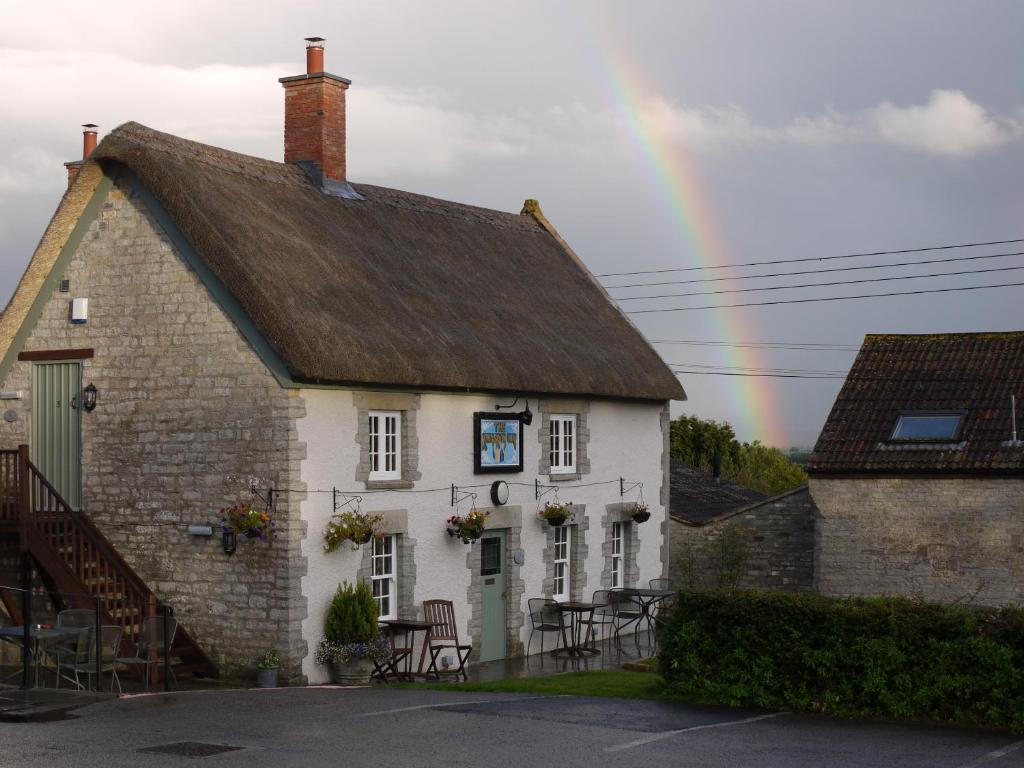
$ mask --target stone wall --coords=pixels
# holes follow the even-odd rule
[[[722,586],[787,591],[810,591],[814,590],[816,508],[806,486],[719,517],[702,524],[686,522],[674,517],[670,519],[670,575],[679,585],[703,588]]]
[[[1021,604],[1024,600],[1024,479],[1000,478],[912,478],[834,479],[811,478],[810,488],[821,514],[818,545],[818,589],[830,595],[891,594],[943,602],[961,601],[984,605]]]
[[[296,511],[303,495],[299,467],[305,448],[296,439],[295,422],[306,413],[302,397],[278,384],[204,286],[142,200],[126,182],[118,182],[63,272],[72,292],[51,294],[24,348],[31,351],[94,347],[95,357],[82,361],[82,383],[94,383],[99,391],[97,408],[82,417],[82,507],[146,583],[175,610],[181,622],[210,656],[228,673],[250,667],[252,657],[262,648],[275,648],[283,656],[285,680],[301,679],[300,663],[306,651],[300,628],[306,609],[299,585],[306,565],[298,547],[305,530]],[[186,525],[216,523],[219,507],[254,498],[249,489],[290,488],[276,498],[277,539],[272,543],[241,542],[233,558],[222,553],[219,537],[190,537]],[[16,362],[0,389],[25,391],[25,399],[4,403],[17,411],[17,421],[0,426],[0,446],[11,447],[29,440],[31,411],[30,362]],[[71,325],[68,308],[71,297],[89,297],[89,323]]]

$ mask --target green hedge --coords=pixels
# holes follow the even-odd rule
[[[671,694],[740,706],[826,712],[839,715],[917,718],[1024,729],[1024,609],[983,609],[927,604],[896,598],[831,599],[817,595],[732,592],[682,592],[662,631],[659,668]]]

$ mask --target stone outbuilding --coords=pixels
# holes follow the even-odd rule
[[[1024,443],[1017,434],[1020,395],[1024,390],[1024,332],[867,336],[826,422],[809,463],[810,492],[820,512],[817,562],[819,591],[832,595],[899,595],[941,602],[961,601],[987,605],[1020,604],[1024,599]]]
[[[111,132],[79,162],[70,163],[67,190],[0,322],[0,533],[17,542],[22,508],[32,517],[24,539],[40,575],[102,592],[107,617],[134,633],[141,613],[170,605],[187,632],[194,669],[240,671],[265,647],[280,652],[287,680],[323,681],[328,673],[312,661],[327,606],[340,581],[369,581],[383,617],[414,617],[426,598],[453,601],[458,629],[480,660],[521,654],[529,631],[528,597],[586,598],[603,585],[633,586],[667,574],[668,402],[686,398],[677,379],[530,199],[519,213],[506,213],[351,181],[345,175],[345,94],[350,81],[322,71],[323,40],[311,39],[307,73],[285,79],[285,163],[246,156],[128,123]],[[36,518],[40,508],[1,503],[22,488],[19,469],[30,465],[54,487],[53,520],[93,544],[77,577],[69,553]],[[222,547],[218,509],[242,502],[273,515],[276,538],[241,542],[232,556]],[[381,515],[381,536],[356,551],[325,552],[323,531],[336,513],[354,510]],[[446,534],[446,519],[474,507],[490,513],[481,539],[470,546]],[[538,506],[555,499],[574,503],[575,515],[559,529],[538,518]],[[643,526],[632,521],[632,510],[645,498],[653,518]]]

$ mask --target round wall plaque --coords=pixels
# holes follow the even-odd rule
[[[506,482],[498,480],[492,483],[490,491],[491,500],[496,506],[500,506],[506,504],[509,498],[509,487]]]
[[[16,411],[11,409],[4,412],[3,417],[5,422],[12,423],[17,421],[18,416]]]

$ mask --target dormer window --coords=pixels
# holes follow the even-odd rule
[[[908,412],[899,415],[894,429],[890,437],[890,442],[956,442],[959,438],[962,429],[965,412],[961,411],[936,412]]]

